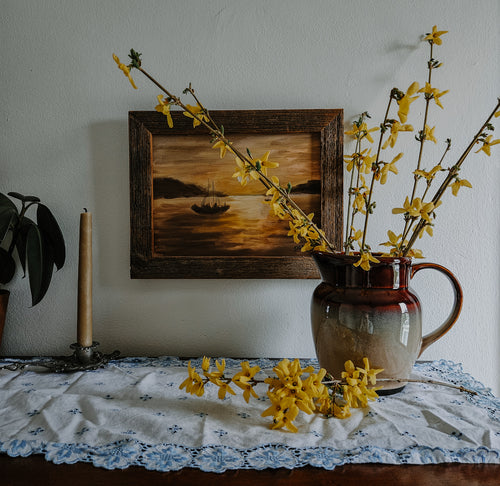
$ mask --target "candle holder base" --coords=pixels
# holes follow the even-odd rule
[[[87,347],[74,342],[70,347],[74,350],[73,355],[64,357],[45,358],[32,360],[27,360],[22,362],[18,361],[11,361],[8,365],[0,366],[0,369],[4,369],[14,371],[27,368],[40,367],[52,372],[61,373],[66,373],[80,371],[94,370],[107,365],[109,361],[115,359],[121,354],[118,350],[110,354],[104,354],[96,350],[100,344],[94,341],[92,345]]]

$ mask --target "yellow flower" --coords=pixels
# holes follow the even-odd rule
[[[245,382],[250,380],[260,371],[260,367],[258,366],[250,367],[249,363],[250,362],[246,361],[241,363],[242,371],[235,374],[233,378],[233,382],[240,381],[245,381]]]
[[[220,364],[216,359],[216,364],[218,371],[210,372],[208,372],[208,367],[204,372],[204,376],[208,378],[212,383],[219,385],[218,381],[222,377],[223,377],[225,366],[225,361],[224,358]],[[205,362],[204,362],[202,366],[203,370],[203,366],[207,366]]]
[[[167,122],[169,127],[172,128],[173,126],[173,122],[172,117],[170,111],[170,103],[164,99],[163,95],[159,95],[157,96],[158,102],[159,103],[155,108],[155,110],[163,114],[167,117]]]
[[[279,190],[280,186],[279,184],[279,180],[276,176],[272,176],[271,181],[275,184],[269,188],[266,193],[266,196],[272,196],[271,199],[267,199],[263,200],[263,204],[269,204],[271,213],[281,219],[285,219],[288,213],[287,208],[288,207],[286,201],[283,197]],[[288,235],[291,236],[291,234]]]
[[[202,369],[204,372],[208,372],[210,367],[210,358],[205,356],[204,356],[202,362]]]
[[[283,409],[282,407],[284,400],[282,400],[277,397],[273,394],[268,392],[268,396],[269,396],[271,402],[271,406],[264,411],[264,412],[260,415],[264,417],[272,415],[274,417],[279,416],[282,412],[283,414]]]
[[[246,402],[248,403],[250,398],[250,395],[257,399],[259,398],[252,385],[248,383],[246,383],[242,381],[235,382],[235,384],[240,388],[244,390],[243,392],[243,396]]]
[[[371,156],[371,149],[366,149],[359,153],[353,153],[352,155],[344,156],[344,159],[347,165],[347,171],[350,172],[356,166],[360,172],[367,174],[371,171],[372,165],[376,158],[376,155]]]
[[[273,368],[274,371],[282,383],[285,384],[291,383],[299,377],[302,371],[300,365],[300,361],[296,358],[292,363],[286,358],[277,363],[279,364]]]
[[[368,358],[363,358],[365,368],[355,368],[353,362],[349,360],[345,362],[345,370],[342,374],[342,378],[346,381],[346,385],[343,385],[343,397],[347,405],[355,408],[368,406],[368,400],[373,400],[377,398],[376,389],[367,387],[369,378],[373,385],[376,381],[376,374],[380,373],[383,369],[370,369]]]
[[[193,367],[191,367],[191,361],[188,364],[188,376],[179,387],[181,389],[186,388],[186,392],[191,394],[195,394],[198,396],[202,396],[204,393],[204,384],[203,380]]]
[[[371,172],[373,163],[375,162],[376,158],[376,154],[372,155],[371,154],[371,149],[369,149],[367,154],[363,157],[362,162],[360,169],[360,173],[363,173],[367,174]]]
[[[497,139],[491,142],[492,136],[493,135],[489,135],[484,141],[483,139],[483,144],[480,149],[475,152],[477,153],[481,151],[482,151],[488,155],[489,156],[491,155],[491,151],[490,147],[499,143],[500,143],[500,139]]]
[[[258,398],[258,396],[254,390],[253,385],[249,383],[260,370],[259,366],[250,367],[249,363],[250,362],[246,361],[241,363],[242,371],[237,373],[233,376],[232,381],[240,388],[244,390],[243,394],[244,400],[248,403],[251,394],[254,398]]]
[[[382,147],[384,150],[389,146],[394,147],[398,137],[399,132],[404,131],[413,131],[413,125],[404,125],[397,121],[394,121],[391,126],[390,133],[388,138]]]
[[[242,160],[238,157],[234,158],[239,169],[231,176],[238,179],[243,187],[248,183],[250,177],[255,180],[258,180],[259,178],[258,172],[247,162]]]
[[[366,193],[361,193],[360,191],[356,191],[356,195],[354,200],[353,202],[353,206],[355,209],[363,214],[365,214],[364,205],[365,207],[365,196],[369,195],[368,194],[368,190]]]
[[[370,368],[370,364],[368,359],[369,358],[365,357],[363,358],[364,368],[359,368],[361,367],[356,368],[360,371],[360,373],[365,375],[370,383],[370,384],[375,385],[376,383],[376,375],[384,370],[382,369],[374,369]]]
[[[321,396],[324,392],[326,388],[322,381],[326,374],[326,370],[322,367],[317,374],[311,373],[307,379],[303,383],[303,390],[311,397],[317,397]]]
[[[271,151],[267,151],[261,158],[252,159],[252,161],[253,165],[257,166],[257,164],[260,164],[261,168],[261,172],[267,175],[267,169],[270,168],[274,168],[279,167],[279,163],[273,162],[268,160]]]
[[[137,87],[134,82],[134,81],[131,76],[130,72],[130,68],[124,64],[120,62],[120,60],[113,52],[113,58],[117,64],[119,69],[120,69],[129,80],[131,84],[134,89],[137,89]]]
[[[449,92],[449,90],[441,91],[437,89],[432,87],[430,83],[426,82],[424,88],[422,88],[417,92],[421,92],[425,94],[426,98],[433,99],[434,99],[436,104],[441,108],[443,108],[443,107],[439,99],[442,96]]]
[[[400,243],[400,239],[402,238],[402,234],[396,235],[393,231],[389,230],[388,229],[387,234],[389,239],[386,243],[381,243],[382,246],[396,247],[397,248],[398,247]]]
[[[398,114],[401,123],[406,123],[411,103],[418,99],[418,96],[412,96],[419,91],[419,86],[418,82],[413,82],[409,87],[406,93],[398,102],[399,107]]]
[[[324,232],[320,230],[317,230],[309,225],[312,223],[306,222],[301,229],[301,235],[306,241],[305,245],[301,248],[301,252],[313,251],[328,251],[328,246],[324,238]],[[312,219],[313,213],[308,216]],[[292,234],[288,233],[291,237]]]
[[[271,179],[272,183],[273,183],[266,192],[266,196],[271,196],[271,199],[267,198],[262,201],[265,205],[266,204],[272,205],[271,206],[277,202],[282,196],[279,190],[280,186],[279,179],[275,176],[274,175]]]
[[[195,127],[201,124],[201,120],[208,122],[209,120],[202,107],[198,104],[196,105],[198,106],[192,106],[188,104],[185,106],[187,107],[189,111],[182,112],[186,117],[193,118],[193,127]]]
[[[429,41],[430,43],[434,43],[437,45],[441,45],[442,43],[440,36],[445,34],[449,32],[447,31],[437,31],[437,27],[435,24],[432,29],[432,33],[427,34],[427,36],[423,39]]]
[[[359,126],[355,123],[353,123],[353,129],[349,131],[345,131],[345,134],[357,139],[361,139],[365,138],[371,143],[375,142],[374,141],[370,134],[370,133],[378,130],[380,128],[374,127],[368,130],[367,124],[364,122],[359,125]]]
[[[379,263],[379,260],[372,256],[370,252],[365,252],[363,253],[362,253],[360,258],[355,264],[354,262],[354,266],[360,266],[363,270],[367,271],[371,268],[370,266],[370,262],[377,263]]]
[[[289,227],[290,229],[288,233],[287,232],[287,236],[292,236],[295,243],[300,243],[300,237],[299,239],[300,233],[300,232],[298,228],[294,224],[292,221],[289,221]]]
[[[293,423],[299,412],[299,409],[295,403],[294,399],[290,397],[280,399],[271,394],[268,393],[273,405],[261,414],[263,416],[273,415],[273,423],[271,426],[272,429],[277,429],[285,427],[292,432],[298,432],[297,428]]]
[[[429,140],[435,142],[433,143],[437,143],[437,141],[434,135],[434,133],[435,127],[430,128],[426,123],[424,132],[425,136],[425,140]]]
[[[363,233],[363,231],[361,230],[357,230],[353,227],[351,225],[351,230],[355,233],[351,234],[351,239],[358,242],[362,239]]]
[[[439,99],[442,96],[449,92],[449,90],[442,91],[440,92],[436,90],[433,97],[435,101],[435,102],[440,108],[444,108],[443,107]]]
[[[420,198],[415,198],[410,205],[408,197],[406,197],[403,208],[394,208],[391,213],[395,214],[408,213],[410,217],[416,218],[420,217],[430,223],[430,214],[439,204],[435,206],[432,202],[426,203],[424,204]]]
[[[342,419],[349,418],[351,415],[350,408],[348,404],[341,406],[340,406],[335,403],[334,402],[333,409],[333,413],[336,418]]]
[[[410,213],[412,207],[409,201],[409,199],[410,198],[406,197],[402,208],[394,208],[392,211],[393,214]]]
[[[219,140],[211,147],[214,149],[220,149],[220,158],[223,159],[227,151],[228,150],[232,152],[232,150],[230,146],[232,144],[224,142],[223,140]]]
[[[424,178],[429,181],[430,180],[434,179],[436,173],[442,170],[442,169],[441,165],[437,164],[434,168],[427,172],[428,171],[420,170],[415,170],[414,173],[416,175]]]
[[[218,398],[222,400],[225,398],[226,393],[229,393],[233,395],[237,395],[236,394],[229,385],[230,384],[219,379],[213,381],[214,385],[215,383],[219,388],[218,394]]]
[[[456,197],[461,186],[472,188],[472,186],[470,182],[465,179],[460,179],[456,178],[455,182],[451,184],[452,194]]]
[[[286,218],[288,213],[287,212],[287,208],[286,203],[282,202],[275,202],[271,207],[273,211],[275,216],[282,220]]]
[[[388,172],[391,172],[395,174],[398,174],[398,170],[395,166],[395,163],[399,160],[400,160],[404,153],[400,153],[389,163],[384,164],[384,165],[380,171],[380,182],[382,185],[386,183],[388,174]]]
[[[308,231],[312,221],[314,217],[314,213],[310,213],[306,218],[306,219],[299,214],[294,214],[295,218],[294,220],[290,222],[290,225],[293,226],[295,234],[305,239],[308,235]],[[319,235],[315,234],[317,235],[312,235],[312,237],[319,237]],[[291,234],[288,236],[292,236]],[[295,242],[298,243],[298,241]]]
[[[366,148],[363,152],[359,153],[353,153],[352,155],[348,155],[344,156],[344,161],[346,162],[347,166],[346,168],[348,172],[352,171],[354,167],[357,167],[361,158],[363,154],[367,150]]]
[[[413,248],[409,250],[409,251],[407,254],[408,257],[413,258],[424,258],[424,257],[421,250]]]
[[[432,237],[433,235],[433,230],[432,225],[428,224],[425,224],[420,231],[418,237],[419,235],[419,239],[423,237],[425,232],[426,233]]]

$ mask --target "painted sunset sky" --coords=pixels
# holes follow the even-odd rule
[[[224,158],[220,158],[218,149],[212,149],[207,135],[169,135],[153,137],[153,178],[171,177],[179,180],[186,184],[194,184],[206,188],[208,180],[215,181],[217,190],[232,195],[249,195],[264,194],[265,188],[258,180],[244,187],[231,175],[238,170],[233,155],[228,152]],[[278,168],[269,170],[268,175],[278,176],[283,187],[290,181],[293,186],[313,180],[320,180],[320,140],[317,134],[300,133],[275,135],[249,134],[234,135],[229,138],[237,148],[245,154],[248,147],[254,159],[262,157],[266,151],[270,151],[269,160],[281,164]]]

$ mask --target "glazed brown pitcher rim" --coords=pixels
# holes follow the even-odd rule
[[[359,260],[360,256],[360,252],[356,252],[349,254],[342,252],[335,253],[331,252],[319,251],[312,251],[312,256],[316,255],[328,258],[337,258],[349,261],[350,259],[354,264]],[[371,255],[373,256],[383,264],[386,263],[396,263],[411,264],[413,260],[411,257],[397,256],[390,256],[385,254],[381,252],[372,252]],[[370,262],[370,266],[374,266],[379,265],[374,262]]]

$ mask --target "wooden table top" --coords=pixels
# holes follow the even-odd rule
[[[279,469],[227,471],[223,474],[203,472],[196,469],[185,469],[173,472],[163,472],[151,471],[135,466],[122,470],[108,470],[95,467],[89,463],[63,464],[59,465],[46,461],[42,455],[34,455],[24,458],[19,457],[13,458],[0,453],[0,485],[5,486],[25,486],[42,485],[59,486],[135,486],[146,485],[150,486],[163,485],[190,486],[198,484],[205,486],[248,486],[263,485],[282,486],[334,485],[357,486],[363,485],[378,486],[396,485],[401,486],[447,486],[498,486],[500,482],[500,464],[469,464],[395,465],[365,464],[340,466],[331,471],[309,466],[293,470]]]

